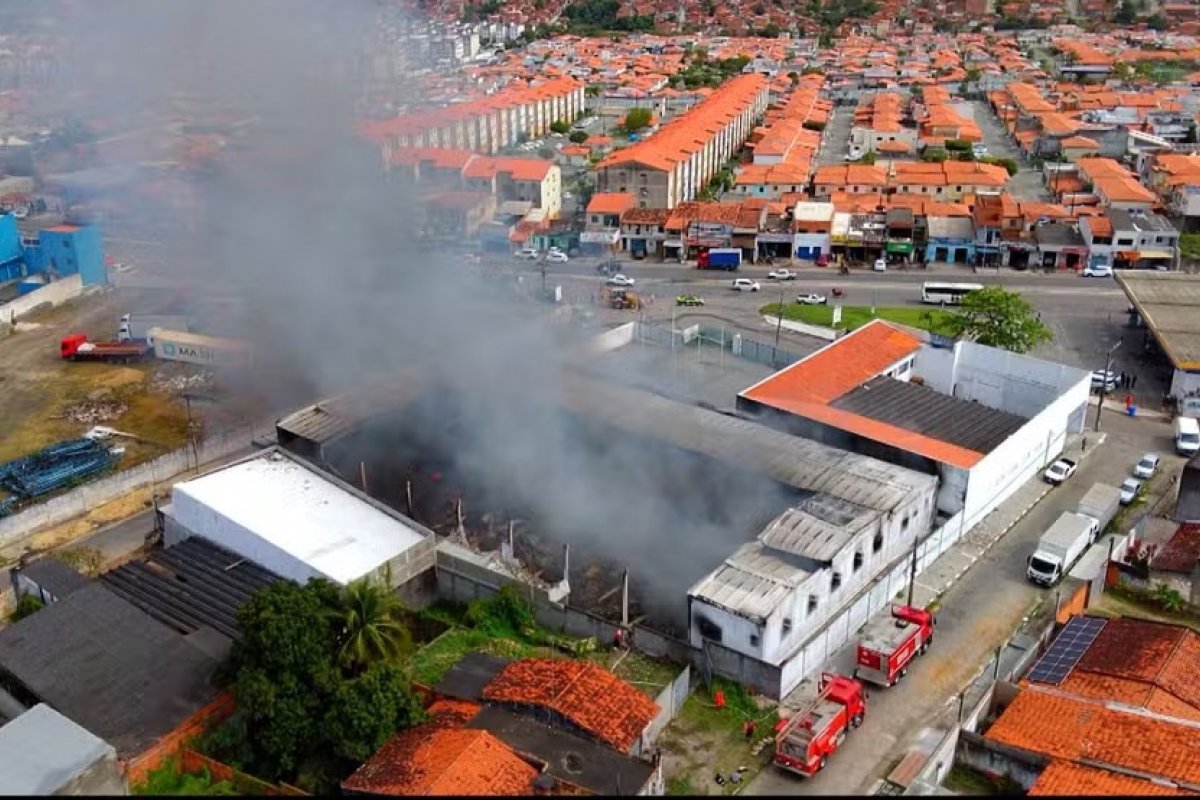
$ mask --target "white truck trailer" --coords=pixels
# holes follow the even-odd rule
[[[244,367],[250,364],[250,348],[240,341],[160,328],[154,328],[149,332],[148,341],[153,348],[156,357],[163,360],[177,361],[211,367]]]
[[[1100,530],[1097,520],[1076,512],[1068,511],[1062,513],[1039,540],[1036,550],[1027,560],[1027,576],[1029,580],[1043,586],[1052,586],[1060,580],[1095,540]]]
[[[1103,532],[1118,510],[1120,505],[1121,490],[1117,487],[1096,482],[1088,491],[1080,501],[1077,509],[1077,513],[1096,519],[1099,531]]]

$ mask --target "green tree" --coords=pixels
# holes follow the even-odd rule
[[[350,584],[342,590],[338,605],[331,610],[338,638],[338,658],[340,666],[357,673],[377,662],[396,662],[412,651],[411,634],[400,618],[403,607],[398,598],[379,583],[364,578]]]
[[[623,126],[624,130],[629,133],[634,133],[648,126],[652,118],[652,113],[649,108],[639,107],[631,108],[627,114]]]
[[[1200,260],[1200,233],[1185,233],[1180,235],[1179,240],[1179,246],[1181,257],[1185,259],[1194,260]]]
[[[964,296],[957,313],[947,315],[937,331],[954,337],[965,337],[982,344],[1024,354],[1051,337],[1050,331],[1040,320],[1032,305],[1018,293],[1010,291],[999,285],[990,285]]]
[[[409,688],[405,674],[396,664],[377,662],[356,678],[340,683],[333,693],[330,705],[324,716],[322,728],[334,755],[352,764],[362,763],[374,753],[398,730],[412,725],[420,720],[423,710],[420,700]]]
[[[581,144],[588,139],[588,135],[585,131],[579,130],[570,132],[568,138],[572,143]]]
[[[552,132],[556,133],[565,134],[570,131],[570,124],[562,120],[557,120],[552,122],[549,127]]]
[[[1147,19],[1147,25],[1152,29],[1158,31],[1166,30],[1170,25],[1169,19],[1159,12],[1151,16]]]
[[[1172,613],[1180,612],[1183,608],[1184,600],[1181,593],[1164,582],[1160,582],[1155,585],[1153,595],[1154,601],[1160,605],[1165,611]]]

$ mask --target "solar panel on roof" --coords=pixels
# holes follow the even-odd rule
[[[1068,622],[1047,651],[1035,665],[1027,676],[1029,680],[1054,685],[1060,685],[1076,665],[1104,627],[1106,620],[1092,617],[1076,617]]]

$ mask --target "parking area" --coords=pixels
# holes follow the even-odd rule
[[[1011,178],[1008,187],[1011,194],[1019,200],[1048,201],[1052,198],[1043,186],[1041,172],[1031,167],[985,101],[963,101],[955,106],[961,115],[970,115],[979,126],[989,156],[1015,159],[1022,169]]]

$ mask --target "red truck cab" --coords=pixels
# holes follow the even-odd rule
[[[78,361],[97,361],[113,363],[127,363],[141,360],[150,353],[150,346],[144,342],[90,342],[85,334],[73,333],[64,337],[60,342],[60,357],[65,360]]]
[[[925,652],[932,641],[936,618],[926,610],[905,606],[892,606],[889,617],[876,620],[868,626],[857,648],[855,677],[880,686],[890,687],[906,674],[908,665],[914,657]]]
[[[63,338],[60,343],[60,356],[64,359],[70,359],[74,357],[78,351],[80,346],[87,342],[87,335],[79,333],[72,333]]]
[[[799,710],[781,726],[776,737],[775,763],[781,768],[804,777],[812,777],[826,766],[827,758],[840,747],[850,729],[860,727],[865,717],[866,697],[862,684],[855,679],[824,672],[821,676],[819,694],[809,705]]]

